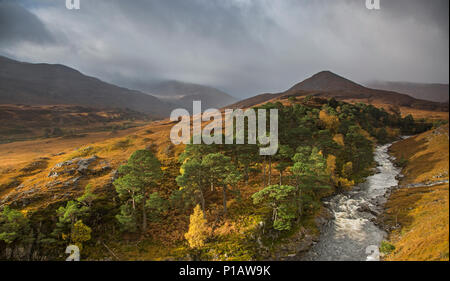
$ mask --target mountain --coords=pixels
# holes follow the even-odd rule
[[[431,84],[420,83],[402,82],[373,81],[375,82],[370,82],[365,86],[376,89],[399,92],[400,93],[407,94],[415,98],[438,102],[449,102],[449,84],[439,84],[435,83]]]
[[[237,101],[237,99],[222,91],[212,87],[196,84],[177,81],[166,81],[151,85],[149,85],[142,90],[149,92],[154,96],[183,108],[192,108],[192,101],[197,100],[202,101],[202,108],[219,108],[233,103]]]
[[[287,91],[290,92],[295,92],[300,90],[305,91],[321,91],[325,92],[336,91],[341,91],[350,93],[361,92],[365,92],[366,88],[354,82],[329,71],[322,71],[303,81],[295,85]]]
[[[370,104],[405,107],[419,110],[442,111],[448,112],[448,103],[440,103],[417,99],[405,94],[401,94],[396,92],[372,89],[363,86],[329,71],[322,71],[303,81],[295,85],[286,91],[281,93],[269,94],[264,94],[247,99],[234,104],[232,107],[250,107],[270,100],[287,98],[291,96],[307,96],[309,95],[326,98],[333,98],[350,102],[362,102]]]
[[[171,106],[155,97],[141,92],[120,87],[104,82],[96,78],[87,76],[76,70],[63,65],[41,64],[36,64],[20,62],[4,57],[0,56],[0,104],[54,105],[58,104],[63,105],[79,105],[103,108],[125,108],[149,114],[156,117],[164,117],[169,114]]]

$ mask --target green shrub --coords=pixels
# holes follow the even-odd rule
[[[382,241],[381,244],[380,248],[380,252],[384,254],[389,254],[395,250],[395,246],[392,244],[386,241]]]

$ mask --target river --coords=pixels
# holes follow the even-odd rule
[[[356,187],[352,191],[338,194],[324,201],[324,205],[328,208],[333,218],[322,227],[319,241],[306,253],[300,257],[301,260],[324,261],[363,261],[367,259],[366,248],[373,245],[379,246],[382,240],[386,238],[387,233],[381,229],[374,223],[377,214],[382,212],[382,206],[386,198],[390,191],[390,187],[399,185],[396,176],[400,174],[400,169],[395,167],[389,154],[388,150],[391,144],[376,147],[374,154],[374,158],[378,165],[376,174],[368,177],[364,183]]]

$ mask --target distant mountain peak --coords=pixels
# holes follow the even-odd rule
[[[287,91],[296,91],[300,90],[307,91],[349,91],[365,89],[366,88],[350,80],[336,74],[328,70],[326,70],[317,73],[305,80],[297,84]]]
[[[313,75],[312,77],[342,77],[338,75],[329,70],[324,70],[322,71],[321,71]]]
[[[448,103],[444,104],[425,100],[417,99],[405,94],[398,93],[393,91],[380,90],[368,88],[327,70],[315,74],[309,78],[295,85],[285,92],[273,94],[263,94],[247,99],[238,102],[233,105],[233,108],[250,107],[270,101],[282,100],[291,97],[311,95],[327,99],[331,98],[335,98],[342,101],[351,102],[361,102],[369,104],[407,107],[424,110],[448,112]]]

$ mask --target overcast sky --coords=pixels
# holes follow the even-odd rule
[[[106,81],[129,87],[145,82],[159,80],[177,80],[214,86],[237,97],[246,97],[261,93],[282,91],[321,70],[329,70],[358,82],[378,80],[449,83],[449,0],[381,0],[381,10],[367,10],[364,0],[134,0],[81,0],[81,10],[66,10],[65,0],[0,0],[0,54],[16,59],[29,62],[61,63],[75,68],[86,74],[98,77]]]

